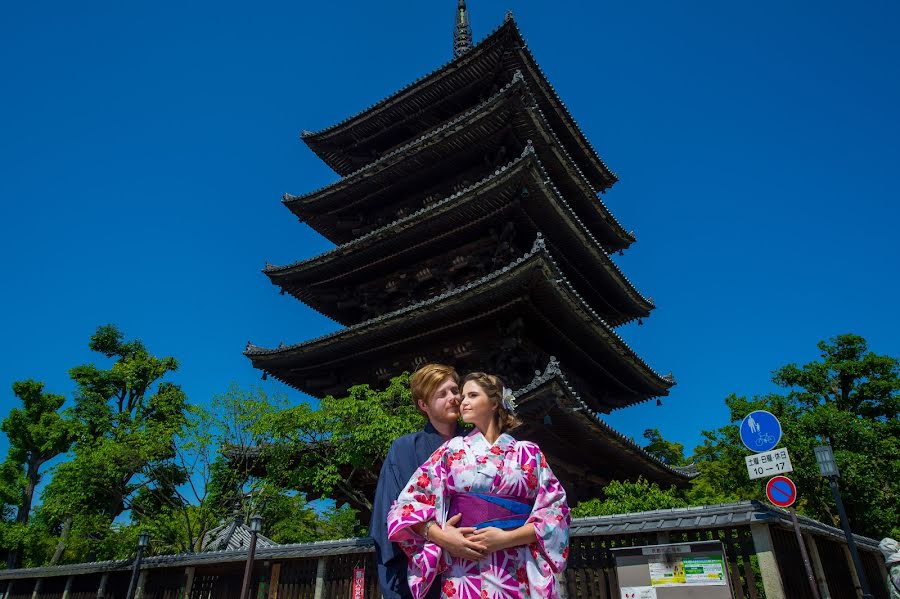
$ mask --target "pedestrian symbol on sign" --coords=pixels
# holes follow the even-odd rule
[[[740,426],[740,436],[744,445],[753,452],[766,452],[777,446],[782,434],[781,426],[777,418],[768,411],[757,410],[745,417]]]

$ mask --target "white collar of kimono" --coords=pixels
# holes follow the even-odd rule
[[[512,443],[513,445],[516,441],[512,436],[506,433],[502,433],[493,444],[489,443],[482,433],[476,428],[475,428],[466,436],[472,446],[476,446],[483,445],[488,448],[494,446],[498,446],[505,452]]]

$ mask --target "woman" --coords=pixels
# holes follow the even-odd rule
[[[414,597],[422,598],[434,583],[441,584],[442,597],[453,599],[498,599],[559,597],[555,574],[563,570],[568,554],[569,511],[564,491],[535,443],[518,441],[504,431],[516,425],[514,397],[497,377],[480,372],[465,376],[460,410],[464,421],[476,427],[468,436],[454,438],[443,445],[415,472],[388,514],[388,533],[391,540],[399,543],[409,557],[409,584]]]

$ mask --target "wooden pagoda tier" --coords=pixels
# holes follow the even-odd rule
[[[532,380],[514,392],[521,424],[510,432],[518,439],[533,441],[541,447],[557,477],[562,481],[571,506],[577,502],[601,496],[603,487],[611,480],[633,479],[639,476],[665,487],[673,485],[681,487],[696,475],[696,467],[671,467],[649,454],[634,441],[615,430],[594,412],[575,389],[557,359],[552,356],[545,368],[534,372]],[[235,447],[224,451],[228,460],[260,476],[265,476],[267,460],[265,449],[253,447],[240,449]],[[370,501],[374,495],[377,481],[374,476],[362,478],[352,478],[356,490]],[[369,519],[368,506],[357,496],[344,495],[332,496],[338,503],[346,502],[362,512],[363,522]],[[321,496],[312,488],[296,490],[304,492],[310,501]],[[321,446],[310,446],[306,451],[322,451]],[[375,464],[369,471],[378,472],[381,464]],[[344,475],[350,480],[353,475],[349,467]],[[304,459],[302,453],[294,456],[297,461]]]
[[[593,411],[570,382],[556,358],[552,357],[544,372],[537,371],[534,378],[529,384],[515,392],[518,416],[524,423],[511,432],[516,438],[535,441],[547,456],[555,473],[561,480],[573,506],[575,502],[601,496],[601,489],[612,480],[633,479],[640,476],[666,487],[672,485],[683,486],[697,474],[696,467],[671,467],[649,454],[634,441],[615,430]]]
[[[264,273],[284,291],[343,325],[353,324],[409,305],[446,290],[462,286],[505,265],[529,250],[537,234],[542,232],[561,269],[589,305],[612,327],[648,315],[654,306],[627,279],[549,178],[536,149],[529,144],[518,158],[467,188],[321,255],[286,266],[267,266]]]
[[[634,240],[633,234],[626,231],[599,199],[586,176],[566,150],[539,106],[521,71],[517,71],[504,87],[484,101],[406,144],[396,148],[334,183],[304,195],[285,195],[284,204],[299,218],[331,241],[341,244],[384,226],[400,217],[413,213],[482,179],[517,155],[530,143],[534,146],[546,169],[547,175],[559,188],[579,217],[607,251],[625,250]]]
[[[512,387],[526,385],[535,369],[556,355],[568,365],[574,383],[593,411],[606,412],[666,394],[675,381],[652,371],[585,300],[555,262],[540,233],[531,250],[509,264],[461,287],[304,343],[269,350],[249,344],[244,352],[256,367],[291,386],[315,396],[342,393],[352,385],[382,380],[430,361],[452,363],[459,371],[483,370],[502,374]]]
[[[256,368],[311,396],[342,395],[354,384],[381,385],[392,377],[432,361],[454,365],[459,372],[485,371],[499,374],[511,388],[519,388],[519,413],[523,421],[515,435],[538,442],[575,502],[598,495],[607,481],[641,476],[665,485],[685,483],[689,474],[666,466],[605,424],[597,415],[669,394],[675,379],[655,373],[613,330],[619,325],[648,316],[654,306],[618,268],[610,256],[629,247],[635,240],[597,196],[617,180],[595,152],[535,62],[511,16],[481,43],[471,47],[464,4],[460,2],[456,56],[451,62],[359,114],[318,133],[303,133],[306,144],[342,177],[336,182],[301,196],[285,195],[284,204],[293,214],[338,246],[324,254],[283,266],[266,266],[264,272],[277,287],[348,328],[301,343],[268,349],[248,343],[245,353]],[[353,480],[363,496],[344,498],[362,510],[377,481]]]
[[[339,174],[345,176],[388,153],[393,149],[475,106],[508,82],[516,71],[521,71],[541,110],[560,139],[594,189],[602,192],[616,182],[616,177],[598,156],[541,70],[528,48],[511,14],[501,26],[481,42],[443,66],[353,117],[319,132],[304,132],[301,137],[313,151]]]

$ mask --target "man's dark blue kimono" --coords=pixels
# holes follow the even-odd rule
[[[378,575],[384,599],[405,599],[411,597],[407,579],[407,557],[397,544],[392,543],[388,540],[386,519],[392,505],[417,468],[423,464],[445,440],[429,421],[423,431],[402,436],[392,444],[381,470],[373,506],[370,534],[375,541]],[[434,584],[427,597],[440,597],[440,585]],[[464,434],[464,430],[458,427],[456,435]]]

